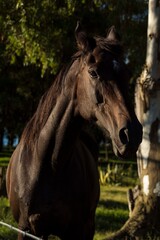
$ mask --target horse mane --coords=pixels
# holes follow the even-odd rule
[[[40,131],[44,126],[53,108],[56,103],[57,98],[61,92],[62,91],[66,76],[71,66],[75,60],[75,58],[73,58],[71,62],[66,66],[62,68],[50,87],[42,96],[40,100],[37,108],[34,114],[24,129],[21,137],[24,141],[28,145],[32,146],[39,135]]]
[[[79,50],[72,57],[72,59],[70,63],[65,68],[64,66],[53,82],[51,86],[48,91],[46,91],[40,100],[36,111],[31,119],[27,124],[22,134],[21,139],[23,139],[26,144],[31,146],[34,145],[35,140],[38,138],[40,131],[44,126],[53,108],[56,103],[57,95],[58,97],[63,88],[67,74],[75,60],[78,59],[86,54],[83,51]],[[116,41],[111,41],[106,38],[100,37],[95,37],[96,45],[100,47],[100,48],[112,53],[116,56],[118,56],[122,55],[122,47],[120,43]]]

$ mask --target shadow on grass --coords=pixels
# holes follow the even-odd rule
[[[126,204],[122,202],[109,200],[105,201],[106,200],[100,200],[98,206],[101,207],[107,208],[110,209],[119,209],[128,210],[127,205]]]
[[[105,201],[106,200],[100,200],[97,208],[96,215],[96,231],[100,232],[98,233],[103,233],[107,231],[110,232],[112,232],[117,230],[120,228],[121,228],[128,218],[128,209],[127,204],[117,201],[113,201],[109,200]]]

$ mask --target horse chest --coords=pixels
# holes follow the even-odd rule
[[[65,166],[65,172],[63,168],[59,170],[53,175],[51,168],[46,171],[46,169],[40,176],[38,185],[36,186],[35,193],[33,196],[33,201],[30,207],[30,216],[36,214],[40,215],[39,223],[45,222],[48,227],[48,232],[60,229],[59,231],[62,232],[62,228],[64,230],[69,228],[69,226],[76,224],[78,225],[83,222],[87,221],[89,215],[95,210],[99,196],[99,186],[97,170],[96,163],[91,168],[90,163],[93,159],[88,159],[87,164],[85,163],[82,164],[80,158],[73,159]],[[90,171],[88,168],[90,165]]]

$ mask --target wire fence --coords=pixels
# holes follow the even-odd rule
[[[22,234],[24,236],[26,236],[33,239],[38,240],[42,240],[42,238],[37,237],[27,232],[21,230],[15,227],[14,227],[11,225],[4,222],[0,221],[0,225],[2,225],[7,227],[14,231],[15,231]]]

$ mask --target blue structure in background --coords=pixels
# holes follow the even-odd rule
[[[3,147],[7,147],[9,143],[8,136],[7,135],[7,131],[5,131],[3,139]],[[17,135],[16,135],[15,139],[14,137],[13,147],[16,147],[19,141],[19,139]]]

